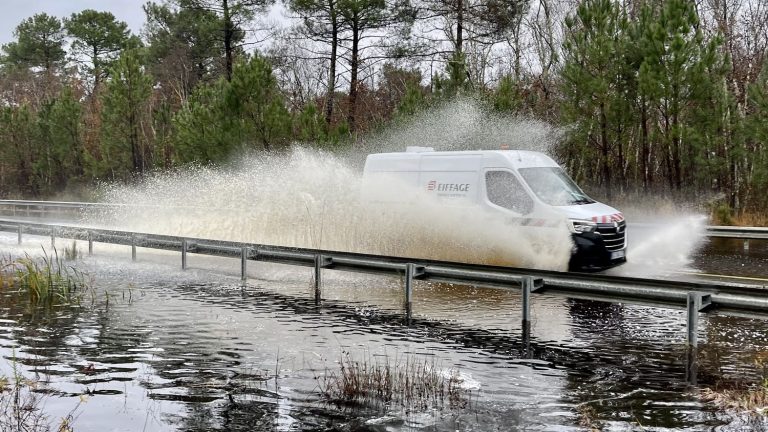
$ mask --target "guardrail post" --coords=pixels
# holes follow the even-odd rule
[[[424,266],[418,265],[411,263],[407,263],[405,266],[404,282],[405,288],[405,297],[404,306],[407,319],[410,321],[412,313],[412,305],[413,283],[414,280],[424,277],[426,273],[426,270]]]
[[[182,243],[181,250],[182,266],[182,270],[186,270],[187,268],[187,258],[188,240],[183,238]]]
[[[23,225],[19,224],[18,227],[18,244],[21,245],[22,243],[22,237],[23,229]],[[15,207],[14,208],[15,210]]]
[[[524,358],[530,358],[530,329],[531,325],[530,316],[530,301],[531,293],[534,287],[534,277],[526,276],[521,280],[522,302],[522,334],[523,354]]]
[[[321,301],[322,289],[322,269],[331,267],[333,263],[333,258],[319,254],[314,256],[314,266],[315,303],[319,305]]]
[[[537,290],[543,287],[543,279],[530,276],[526,276],[521,279],[522,303],[522,332],[523,354],[526,358],[530,357],[530,341],[531,319],[530,305],[531,301],[531,294]]]
[[[748,252],[750,247],[749,240],[750,239],[744,239],[743,244],[743,248],[744,252]]]
[[[249,256],[249,248],[247,247],[242,247],[241,250],[241,280],[246,282],[247,278],[247,260]]]
[[[522,294],[522,320],[524,324],[526,323],[530,324],[530,299],[531,293],[534,289],[534,278],[530,276],[524,276],[521,282]]]
[[[697,347],[698,343],[697,333],[698,321],[698,314],[700,301],[700,297],[694,292],[689,292],[687,296],[687,344],[691,347]]]
[[[134,263],[137,259],[136,248],[136,242],[135,235],[131,235],[131,246],[132,260]]]
[[[52,229],[51,232],[51,237],[50,235],[51,241],[51,247],[54,248],[55,248],[55,241],[56,233],[55,229]]]
[[[405,269],[405,300],[404,305],[407,318],[410,319],[412,314],[412,295],[413,281],[415,274],[416,266],[412,263],[407,263]]]
[[[687,292],[687,336],[686,359],[686,381],[693,385],[697,385],[698,357],[698,331],[699,312],[705,312],[711,305],[711,295],[698,292]]]
[[[687,292],[687,342],[688,346],[695,348],[698,346],[698,316],[699,312],[703,312],[711,306],[711,295],[699,292]]]
[[[88,244],[88,254],[90,257],[93,253],[93,235],[91,231],[89,231],[87,232]]]
[[[323,256],[318,254],[319,255],[315,255],[314,270],[314,291],[315,303],[319,304],[321,300],[322,278],[322,272]]]

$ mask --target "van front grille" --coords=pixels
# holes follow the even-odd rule
[[[620,221],[622,222],[610,223],[599,223],[596,230],[602,237],[607,250],[610,251],[615,251],[623,249],[626,245],[626,221]]]

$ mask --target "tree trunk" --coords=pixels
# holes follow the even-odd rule
[[[680,138],[677,133],[678,125],[678,120],[676,114],[673,118],[672,152],[673,159],[672,159],[674,171],[675,190],[680,191],[682,187],[682,172],[681,163]]]
[[[456,41],[456,53],[460,55],[463,51],[463,36],[464,6],[464,0],[457,0],[457,18]]]
[[[227,81],[231,81],[233,69],[233,49],[232,44],[234,37],[234,33],[233,24],[231,20],[230,12],[228,4],[228,0],[222,0],[222,4],[224,25],[224,34],[225,66],[226,77]]]
[[[612,199],[612,191],[609,156],[609,146],[607,133],[608,125],[605,103],[601,101],[600,106],[600,123],[601,143],[602,161],[603,179],[606,196],[608,200]]]
[[[130,134],[129,138],[131,146],[133,173],[141,173],[143,170],[140,150],[139,147],[138,131],[137,133],[138,126],[136,123],[136,114],[133,110],[133,106],[130,113],[128,121],[129,121]]]
[[[100,81],[100,76],[101,72],[98,63],[98,56],[97,47],[93,45],[92,61],[94,69],[94,83],[92,95],[92,101],[95,101]]]
[[[358,75],[358,70],[359,40],[360,36],[359,29],[359,18],[356,10],[353,15],[351,24],[352,36],[352,43],[350,67],[350,84],[349,99],[348,124],[350,132],[355,132],[356,128],[355,121],[357,97]]]
[[[649,171],[649,160],[650,156],[649,141],[648,118],[648,107],[644,96],[641,100],[641,167],[643,183],[643,188],[646,189],[650,186],[651,178]]]
[[[325,103],[325,119],[327,124],[330,125],[332,121],[334,103],[334,99],[336,80],[336,68],[338,41],[338,35],[339,31],[338,26],[338,20],[337,13],[335,9],[335,0],[329,0],[329,13],[331,20],[332,34],[329,73],[328,82],[327,97]]]

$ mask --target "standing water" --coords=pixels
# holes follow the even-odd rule
[[[401,280],[326,271],[322,305],[314,305],[309,270],[262,263],[251,265],[246,285],[239,282],[239,261],[190,255],[188,272],[180,272],[178,254],[139,249],[139,262],[128,262],[125,248],[97,244],[95,254],[70,263],[89,274],[96,294],[74,305],[40,308],[21,303],[17,292],[1,293],[3,374],[33,379],[45,396],[43,408],[53,422],[73,412],[75,430],[177,430],[476,431],[541,430],[734,429],[761,426],[757,417],[728,415],[702,396],[703,389],[736,382],[758,382],[764,372],[756,362],[768,353],[768,322],[716,315],[701,317],[698,383],[686,376],[685,319],[683,311],[575,300],[542,294],[534,296],[530,339],[522,338],[519,294],[511,291],[422,282],[415,283],[413,320],[403,319]],[[512,230],[471,211],[450,215],[428,200],[405,214],[370,208],[360,203],[360,173],[354,157],[342,158],[315,151],[297,149],[282,155],[246,158],[227,168],[191,168],[153,177],[136,186],[107,188],[107,202],[129,204],[125,211],[96,215],[89,221],[117,229],[220,239],[558,269],[564,268],[571,250],[566,231],[547,239]],[[409,370],[432,383],[447,382],[454,388],[447,396],[423,396],[414,400],[371,398],[353,403],[327,399],[339,377],[356,365],[379,371]],[[474,105],[461,102],[423,120],[422,127],[403,127],[419,145],[429,144],[429,136],[451,144],[450,124],[487,142],[502,139],[516,124],[484,125]],[[672,231],[666,236],[643,236],[632,251],[647,261],[655,258],[649,251],[676,235],[698,239],[696,227],[687,232]],[[14,236],[0,236],[4,251],[16,256],[41,250],[30,239],[17,248]],[[538,142],[553,134],[532,123],[517,123],[534,132],[524,134]],[[681,264],[696,241],[683,246],[678,238]],[[407,136],[396,136],[397,151],[407,144]],[[389,148],[383,141],[375,151]]]

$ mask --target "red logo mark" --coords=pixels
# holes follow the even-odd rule
[[[437,183],[436,181],[432,180],[427,183],[427,191],[434,191],[436,187]]]

